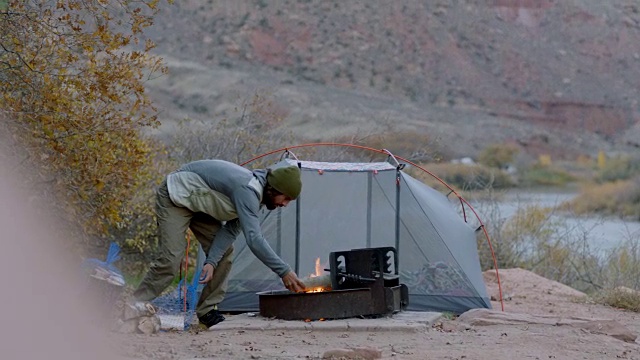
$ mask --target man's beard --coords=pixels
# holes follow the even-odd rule
[[[270,210],[275,210],[277,207],[275,203],[274,204],[274,199],[275,197],[271,191],[267,189],[265,192],[265,195],[263,199],[263,203],[269,211]]]

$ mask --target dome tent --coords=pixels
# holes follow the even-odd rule
[[[285,208],[261,212],[261,222],[264,236],[276,253],[295,270],[300,277],[315,273],[317,258],[321,264],[327,264],[330,252],[362,248],[392,246],[397,250],[400,281],[409,287],[409,311],[445,311],[459,314],[473,308],[492,308],[483,280],[478,255],[475,231],[459,214],[446,196],[407,174],[395,157],[389,156],[396,162],[346,163],[307,161],[285,158],[273,166],[298,165],[301,169],[303,188],[300,197]],[[234,259],[226,297],[219,307],[222,311],[257,311],[259,291],[283,289],[282,281],[252,255],[241,234],[235,243]]]

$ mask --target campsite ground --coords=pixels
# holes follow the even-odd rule
[[[500,312],[500,302],[493,301],[494,312],[469,314],[454,319],[444,316],[420,329],[404,327],[381,326],[375,330],[366,328],[323,330],[295,327],[266,330],[233,328],[183,332],[164,332],[154,335],[113,335],[120,354],[130,358],[175,359],[211,358],[222,359],[319,359],[328,351],[335,349],[366,348],[373,351],[360,353],[364,357],[379,350],[382,359],[587,359],[640,359],[640,343],[633,340],[640,331],[640,314],[616,309],[584,301],[583,294],[566,286],[520,269],[507,269],[500,271],[505,313]],[[488,291],[491,296],[497,296],[498,288],[494,273],[487,271],[484,275]],[[385,319],[376,319],[378,324]],[[347,359],[358,357],[341,357]]]

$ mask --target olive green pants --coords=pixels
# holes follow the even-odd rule
[[[214,218],[204,213],[195,213],[186,208],[177,206],[170,200],[165,179],[157,191],[156,202],[156,213],[158,224],[159,246],[158,253],[141,283],[134,293],[135,299],[141,301],[149,301],[159,296],[171,283],[179,271],[180,265],[185,253],[186,245],[186,232],[189,227],[207,255],[217,232],[222,224]],[[233,246],[230,246],[215,269],[212,279],[205,285],[197,305],[196,312],[199,317],[214,309],[223,299],[226,293],[228,276],[232,265]]]

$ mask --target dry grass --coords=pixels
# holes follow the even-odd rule
[[[593,299],[597,302],[617,308],[624,309],[636,312],[640,312],[640,292],[624,287],[617,287],[617,288],[605,290],[596,295]]]
[[[578,197],[571,201],[560,206],[564,210],[570,210],[577,214],[598,213],[640,218],[640,176],[632,180],[622,180],[600,184],[594,184],[586,185],[582,188]]]
[[[562,217],[554,216],[553,210],[533,206],[520,208],[513,217],[505,218],[497,211],[484,209],[487,216],[484,220],[491,238],[499,268],[523,268],[549,279],[554,280],[586,293],[599,293],[606,289],[611,289],[622,286],[632,289],[640,289],[640,235],[629,232],[617,247],[603,251],[590,246],[599,235],[592,233],[592,228],[565,221]],[[484,237],[479,232],[478,241],[478,249],[483,270],[493,268],[491,252]]]

